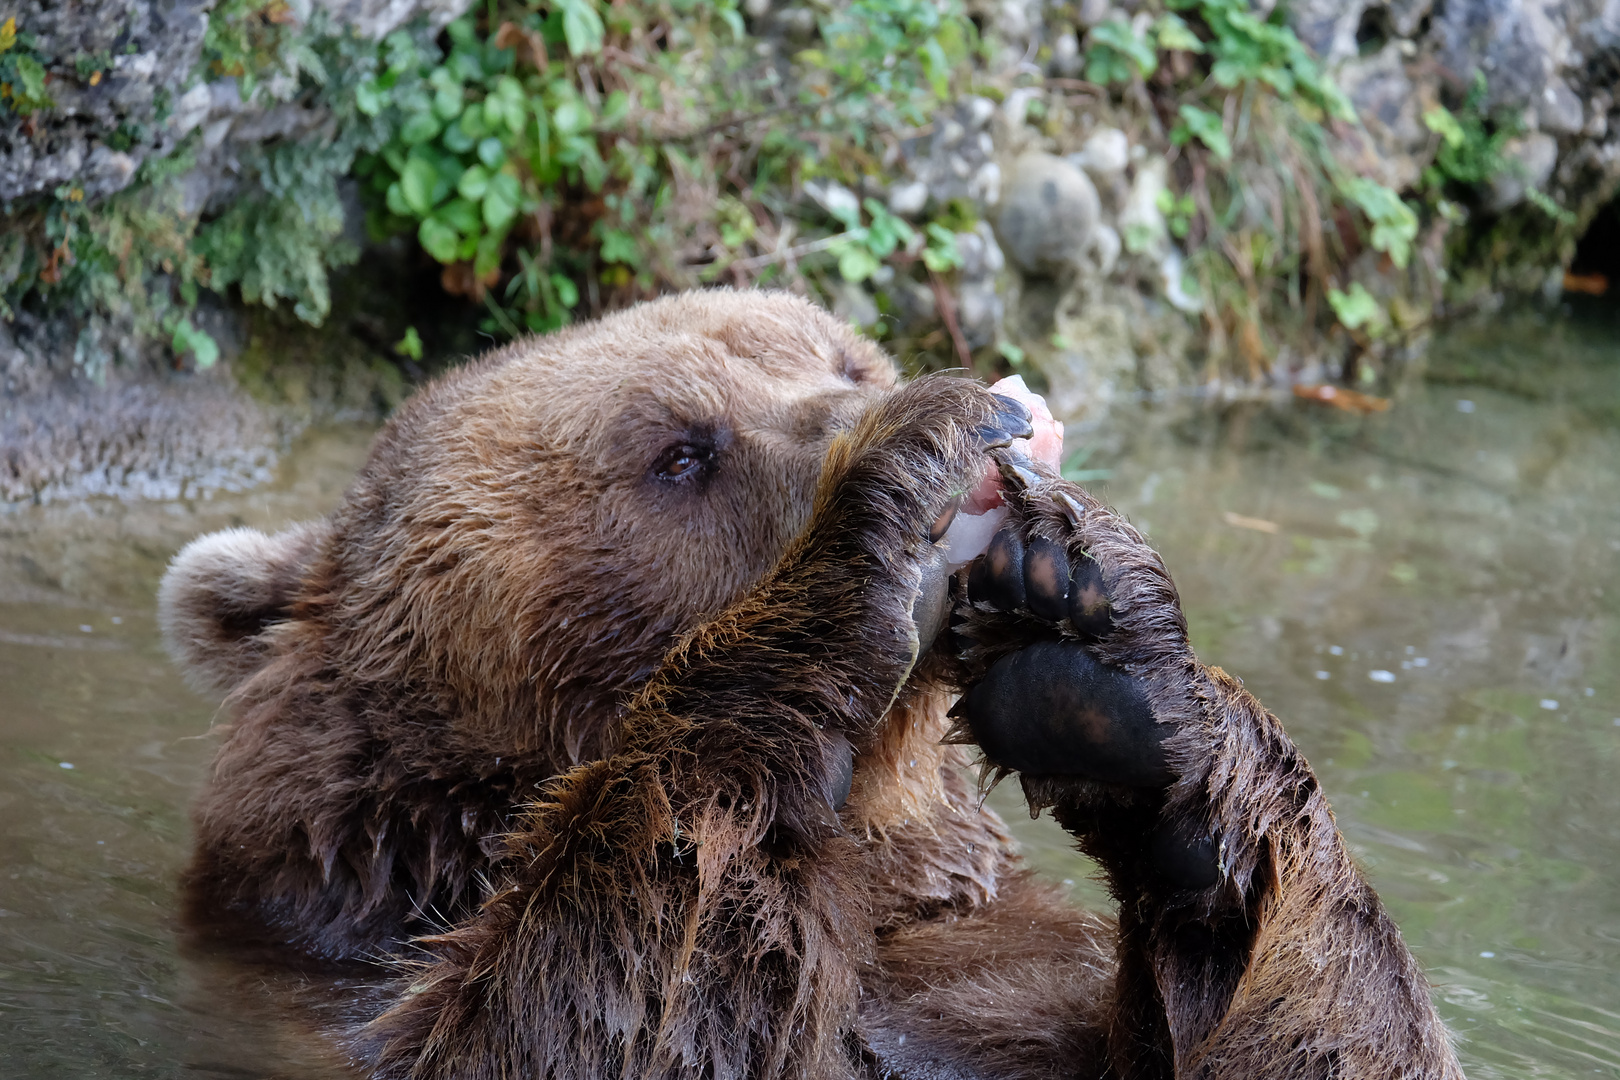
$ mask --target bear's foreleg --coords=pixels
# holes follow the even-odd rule
[[[390,1011],[361,1033],[358,1046],[380,1075],[404,1077],[849,1077],[864,1068],[856,1027],[857,969],[873,948],[872,920],[857,848],[836,814],[849,789],[852,751],[869,744],[925,646],[913,617],[938,581],[942,513],[984,467],[984,450],[1030,432],[1028,411],[965,381],[935,378],[916,381],[881,402],[832,444],[809,527],[764,582],[730,609],[683,637],[629,708],[617,754],[552,780],[521,819],[498,866],[500,885],[475,919],[423,944],[430,958]]]
[[[1374,893],[1351,862],[1315,776],[1279,724],[1234,678],[1195,659],[1173,584],[1160,559],[1131,526],[1079,488],[1022,461],[1003,465],[1015,513],[969,578],[969,603],[958,615],[970,689],[957,707],[965,737],[979,743],[992,765],[1019,773],[1032,807],[1046,807],[1103,866],[1120,905],[1119,963],[1109,1044],[1112,1074],[1122,1077],[1461,1077],[1421,973]]]

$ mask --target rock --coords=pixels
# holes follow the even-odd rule
[[[1112,127],[1102,127],[1094,131],[1084,142],[1080,151],[1067,156],[1068,161],[1084,170],[1099,184],[1110,184],[1124,172],[1130,163],[1130,143],[1124,132]]]
[[[984,223],[980,221],[972,231],[959,232],[955,234],[958,250],[963,262],[960,272],[963,280],[985,280],[995,278],[1005,267],[1005,257],[993,231]]]
[[[890,304],[890,314],[900,326],[915,331],[921,328],[933,329],[937,324],[937,303],[934,291],[929,285],[902,277],[897,279],[886,291]]]
[[[80,187],[91,202],[124,189],[145,159],[167,157],[187,134],[224,116],[242,113],[250,120],[236,133],[229,124],[207,127],[204,150],[217,150],[230,134],[238,144],[297,133],[283,122],[252,127],[251,114],[279,110],[298,88],[289,78],[267,79],[251,104],[236,101],[234,79],[210,85],[197,82],[212,0],[20,0],[3,13],[34,39],[33,52],[46,67],[54,106],[34,112],[26,126],[11,110],[0,110],[0,205],[40,195],[64,184]],[[439,28],[467,7],[471,0],[304,0],[289,9],[307,22],[317,10],[368,37],[380,37],[412,18],[423,17]],[[228,82],[232,103],[225,105],[219,87]],[[222,177],[234,169],[234,160],[215,169]],[[97,69],[85,65],[98,56],[107,66]]]
[[[858,223],[860,212],[860,201],[853,191],[836,181],[822,181],[812,180],[805,183],[805,192],[832,217],[847,224]]]
[[[988,128],[995,117],[998,106],[987,98],[970,96],[936,114],[932,132],[926,136],[906,141],[901,147],[907,169],[914,181],[925,186],[927,198],[938,206],[959,198],[982,208],[999,200],[1002,179],[999,166],[994,162],[995,144]]]
[[[1185,262],[1180,252],[1173,246],[1167,245],[1168,249],[1160,263],[1160,276],[1165,297],[1173,307],[1186,314],[1200,314],[1203,310],[1202,298],[1193,291],[1189,291],[1185,276]]]
[[[1520,0],[1448,0],[1435,12],[1431,34],[1438,61],[1462,79],[1464,86],[1473,84],[1476,73],[1483,73],[1486,81],[1486,105],[1491,108],[1521,108],[1538,102],[1550,76],[1555,72],[1560,37],[1567,49],[1569,35],[1553,23],[1541,5]]]
[[[1416,36],[1421,28],[1423,19],[1429,16],[1434,6],[1435,0],[1392,0],[1387,8],[1391,27],[1395,35],[1401,38],[1410,39]]]
[[[1099,25],[1118,14],[1113,11],[1110,0],[1081,0],[1076,9],[1076,18],[1079,26],[1086,29]]]
[[[832,288],[834,312],[862,330],[870,329],[880,320],[881,314],[873,297],[860,284],[841,280]]]
[[[1290,20],[1297,36],[1325,63],[1331,66],[1357,55],[1356,31],[1367,7],[1382,6],[1362,0],[1297,0],[1289,8]]]
[[[1557,163],[1558,149],[1557,141],[1553,136],[1543,132],[1535,132],[1508,140],[1503,149],[1506,167],[1492,178],[1486,207],[1493,212],[1501,212],[1523,201],[1528,189],[1543,190]]]
[[[894,185],[889,192],[887,203],[891,212],[902,217],[913,218],[921,214],[926,206],[929,192],[927,184],[920,181],[912,181]]]
[[[1337,74],[1339,84],[1356,108],[1376,149],[1378,160],[1371,163],[1383,184],[1401,192],[1417,183],[1434,137],[1422,120],[1423,111],[1439,102],[1433,85],[1415,86],[1407,71],[1407,65],[1401,49],[1402,42],[1392,42],[1377,53],[1342,64]]]
[[[1112,227],[1106,224],[1099,224],[1093,238],[1092,250],[1098,274],[1105,277],[1113,273],[1122,250],[1122,240],[1118,232]]]
[[[1005,312],[1005,304],[1000,292],[993,282],[968,282],[959,287],[957,301],[957,323],[969,350],[975,350],[998,341]]]
[[[1064,31],[1055,38],[1052,47],[1052,68],[1054,73],[1060,76],[1070,78],[1078,77],[1083,69],[1083,62],[1077,37],[1073,31]]]
[[[981,221],[974,230],[956,233],[956,243],[963,260],[957,290],[957,322],[970,349],[976,349],[1004,338],[1005,305],[999,278],[1005,267],[1005,258],[993,231]]]
[[[1101,210],[1096,189],[1082,170],[1054,155],[1039,152],[1022,155],[1014,161],[996,217],[996,236],[1012,260],[1027,273],[1050,273],[1078,263],[1088,252]]]
[[[380,39],[411,19],[422,17],[435,29],[442,28],[470,6],[465,0],[314,0],[317,5],[325,8],[336,22],[352,27],[363,36],[373,39]]]
[[[191,132],[208,118],[213,102],[213,95],[210,85],[206,83],[200,83],[183,94],[176,102],[170,118],[170,125],[176,137],[182,137]]]
[[[1543,90],[1538,107],[1539,126],[1541,130],[1557,134],[1572,135],[1580,133],[1586,124],[1582,103],[1562,78],[1556,76],[1551,79]]]
[[[1000,166],[992,161],[986,161],[975,173],[971,183],[970,192],[975,201],[982,205],[994,205],[1000,201],[1002,177]]]
[[[1041,96],[1039,89],[1028,87],[1019,87],[1008,93],[1002,104],[1002,111],[1005,122],[1009,128],[1016,129],[1024,126],[1029,102]]]
[[[1126,248],[1134,254],[1141,254],[1155,260],[1162,259],[1169,242],[1163,213],[1159,208],[1160,195],[1167,190],[1167,166],[1163,158],[1157,158],[1138,169],[1119,219],[1119,226]]]
[[[982,131],[994,117],[997,107],[995,102],[982,96],[970,96],[963,100],[960,112],[962,121],[968,130],[976,132]]]

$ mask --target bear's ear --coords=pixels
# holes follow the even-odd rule
[[[232,528],[194,539],[174,558],[159,587],[159,618],[166,646],[192,685],[202,689],[228,693],[254,673],[267,658],[263,630],[288,616],[306,568],[326,527],[323,522],[295,526],[271,536],[250,528]]]

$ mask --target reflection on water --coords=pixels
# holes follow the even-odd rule
[[[1471,1077],[1620,1077],[1620,541],[1620,350],[1615,333],[1521,321],[1441,343],[1431,379],[1383,415],[1358,419],[1297,404],[1143,409],[1086,436],[1112,476],[1097,486],[1149,533],[1175,572],[1201,655],[1239,675],[1285,722],[1320,774],[1348,839],[1430,973]],[[314,434],[286,458],[276,485],[199,503],[105,504],[0,510],[0,1011],[6,1033],[0,1075],[26,1077],[113,1075],[304,1077],[335,1075],[336,1065],[290,1003],[306,977],[210,961],[177,945],[172,884],[187,850],[185,807],[212,753],[210,703],[188,692],[170,670],[157,639],[151,599],[167,557],[192,534],[236,523],[271,527],[329,507],[364,454],[365,431]],[[1047,819],[1030,823],[1009,784],[993,794],[1039,866],[1101,903],[1090,872]]]

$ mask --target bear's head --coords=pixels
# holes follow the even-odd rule
[[[301,679],[461,753],[522,755],[549,769],[598,755],[610,746],[616,710],[655,667],[677,634],[734,601],[769,570],[806,521],[829,440],[898,380],[892,361],[839,320],[788,294],[710,291],[668,298],[552,335],[515,343],[422,389],[386,426],[340,507],[326,519],[269,536],[241,528],[198,538],[178,555],[162,586],[159,609],[170,648],[197,683],[253,701]]]

